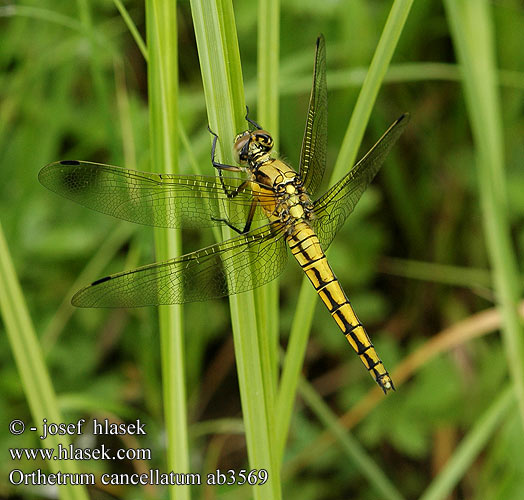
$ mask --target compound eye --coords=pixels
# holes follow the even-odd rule
[[[249,131],[244,133],[240,134],[236,137],[233,149],[234,155],[237,163],[242,163],[246,161],[246,157],[245,156],[246,152],[250,139]]]

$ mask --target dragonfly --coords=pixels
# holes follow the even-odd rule
[[[325,39],[322,35],[317,38],[312,85],[298,172],[272,153],[274,142],[271,135],[246,115],[249,128],[236,137],[233,148],[237,166],[217,162],[215,156],[218,137],[213,133],[211,161],[217,172],[217,176],[177,175],[142,172],[119,167],[82,161],[58,161],[45,166],[39,173],[39,181],[52,191],[94,210],[136,223],[166,228],[228,226],[238,233],[234,237],[181,256],[101,278],[77,292],[72,299],[72,304],[79,307],[131,307],[171,304],[208,300],[251,290],[276,278],[284,270],[289,248],[349,343],[384,393],[394,389],[392,380],[326,258],[325,251],[380,168],[390,150],[405,128],[410,115],[404,114],[392,124],[373,147],[345,176],[318,198],[313,198],[322,180],[326,165],[327,141],[327,100]],[[254,221],[263,221],[253,228]]]

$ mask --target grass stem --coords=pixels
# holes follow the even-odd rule
[[[148,52],[148,69],[151,165],[153,171],[172,174],[178,171],[178,147],[177,134],[178,112],[178,73],[176,5],[166,0],[147,0],[146,5],[146,21]],[[167,461],[168,469],[178,472],[189,472],[189,462],[183,328],[182,306],[159,306],[159,318],[165,423],[167,436]],[[182,253],[180,232],[160,228],[155,230],[156,254],[158,260],[163,261]],[[175,486],[170,489],[170,498],[180,500],[187,500],[190,496],[189,486]]]
[[[493,278],[498,302],[503,319],[502,333],[509,370],[515,388],[522,424],[524,428],[524,333],[517,309],[518,302],[522,291],[516,257],[512,247],[510,228],[506,207],[507,193],[504,166],[504,147],[502,121],[495,55],[495,38],[490,4],[485,0],[446,0],[444,4],[446,8],[457,57],[461,65],[465,97],[476,149],[476,160],[480,199],[487,249],[493,269]]]
[[[42,423],[45,418],[50,423],[65,422],[60,412],[57,399],[50,376],[44,361],[44,355],[34,329],[16,274],[3,233],[3,229],[0,223],[0,290],[0,311],[2,315],[9,343],[11,347],[24,392],[32,415],[34,424],[42,431]],[[82,486],[76,486],[68,484],[59,487],[60,500],[88,500],[87,490]],[[75,461],[70,460],[60,461],[49,460],[48,464],[51,471],[55,473],[59,471],[63,473],[76,474],[80,472]],[[60,444],[67,449],[70,443],[68,436],[49,435],[42,443],[44,447],[57,449]]]
[[[232,147],[235,134],[247,127],[244,119],[245,111],[241,64],[232,5],[230,1],[192,0],[191,5],[210,127],[217,133],[220,139],[218,146],[218,161],[233,164]],[[268,402],[271,398],[266,394],[260,349],[259,334],[256,318],[257,314],[253,292],[249,292],[230,296],[230,304],[237,369],[250,468],[267,470],[269,479],[267,483],[253,488],[253,497],[257,499],[272,500],[281,498],[280,476],[278,463],[272,448],[270,421]],[[226,238],[231,236],[231,231],[227,228],[222,232]]]

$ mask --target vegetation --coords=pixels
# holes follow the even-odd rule
[[[261,487],[231,485],[106,487],[104,492],[123,499],[206,498],[316,499],[524,499],[524,305],[522,298],[524,239],[524,58],[521,45],[524,10],[517,0],[451,0],[443,2],[292,2],[260,1],[257,12],[250,2],[181,1],[174,12],[172,2],[26,1],[0,7],[0,162],[3,181],[0,185],[0,413],[4,416],[1,449],[51,447],[73,443],[79,448],[150,448],[149,461],[1,461],[0,496],[15,499],[45,498],[42,487],[13,486],[8,479],[12,469],[95,473],[190,472],[205,475],[216,470],[268,469],[269,481]],[[297,167],[311,82],[315,38],[322,32],[326,38],[329,94],[329,169],[324,187],[340,178],[402,112],[411,112],[410,125],[330,249],[329,260],[391,374],[398,390],[385,397],[371,380],[329,316],[292,259],[279,282],[233,299],[190,304],[178,309],[75,310],[68,301],[77,288],[103,275],[209,245],[224,236],[205,229],[183,231],[179,242],[167,231],[154,231],[89,211],[47,191],[36,181],[39,168],[58,159],[81,159],[146,170],[212,174],[208,125],[219,134],[221,159],[231,161],[228,145],[243,126],[245,103],[252,118],[274,133],[281,156]],[[50,422],[76,422],[80,419],[146,423],[146,436],[56,436],[42,442],[34,431],[15,436],[6,429],[15,418],[40,428],[43,417]],[[103,493],[72,485],[55,491],[63,499],[105,498]]]

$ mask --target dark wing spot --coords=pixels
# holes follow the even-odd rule
[[[76,166],[80,165],[80,162],[75,160],[64,160],[59,162],[60,164],[68,166]]]
[[[93,286],[94,286],[110,280],[113,278],[111,276],[107,276],[105,277],[104,277],[95,281],[90,285]]]

